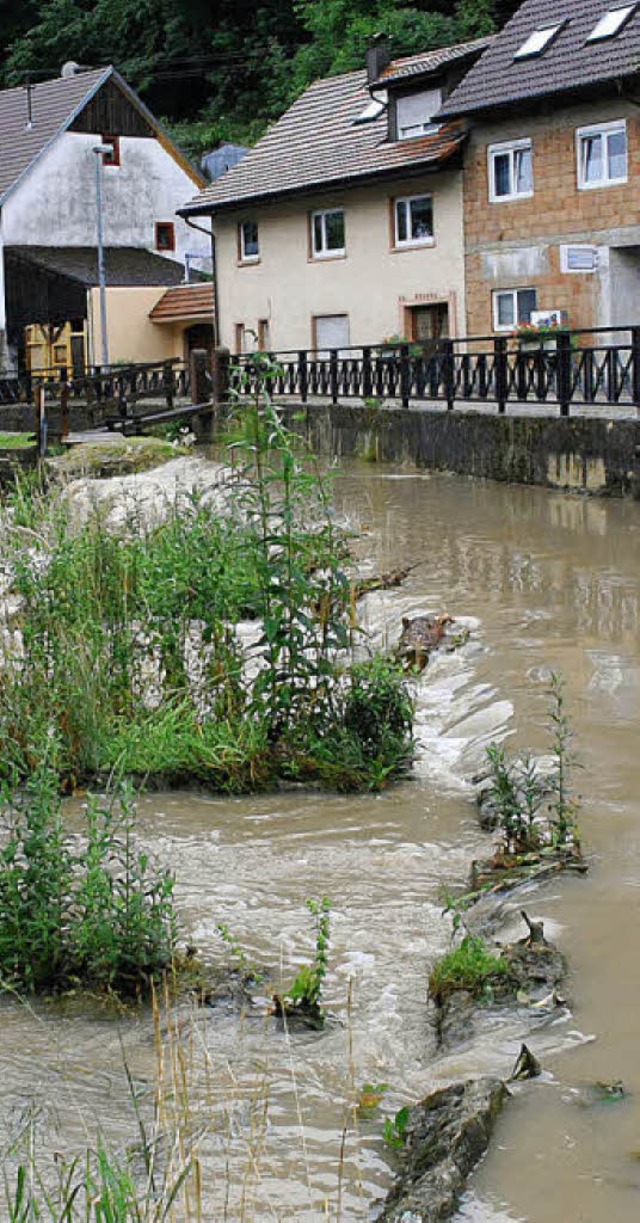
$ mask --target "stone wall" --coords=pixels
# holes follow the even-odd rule
[[[511,417],[459,411],[448,412],[338,406],[307,406],[287,404],[283,411],[290,425],[306,435],[313,449],[322,455],[363,459],[452,472],[473,477],[583,491],[603,495],[640,497],[640,421],[545,417]]]

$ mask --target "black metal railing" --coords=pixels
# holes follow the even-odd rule
[[[306,350],[247,354],[231,358],[230,385],[240,396],[255,394],[266,382],[275,397],[293,397],[305,403],[316,398],[333,402],[377,400],[398,402],[404,407],[425,402],[444,402],[451,409],[458,403],[495,403],[501,413],[509,405],[547,404],[558,407],[561,415],[568,415],[571,405],[640,406],[640,326],[578,330],[552,329],[535,335],[477,337],[318,351]]]
[[[163,402],[170,409],[175,402],[187,398],[190,392],[190,370],[188,365],[178,359],[161,362],[122,364],[105,367],[88,367],[81,372],[62,368],[55,370],[34,370],[26,372],[0,371],[0,405],[28,404],[33,402],[36,388],[43,387],[49,399],[68,404],[75,401],[91,407],[100,406],[114,409],[124,416],[135,404]]]

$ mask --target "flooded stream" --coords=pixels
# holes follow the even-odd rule
[[[491,844],[476,823],[470,783],[492,738],[540,751],[546,743],[547,680],[551,669],[563,673],[580,760],[581,824],[592,872],[555,881],[526,896],[528,912],[544,918],[571,964],[571,1013],[539,1026],[528,1041],[549,1074],[520,1088],[504,1113],[489,1155],[474,1177],[458,1218],[481,1223],[635,1222],[640,1212],[640,1067],[636,1056],[640,1001],[640,739],[640,506],[427,475],[398,474],[368,465],[337,477],[335,494],[341,511],[366,529],[358,549],[373,571],[415,565],[404,587],[368,598],[362,617],[373,639],[396,643],[402,615],[447,610],[471,628],[469,642],[456,653],[434,656],[417,691],[419,756],[412,779],[377,797],[344,798],[294,792],[238,801],[175,793],[147,796],[141,804],[142,837],[178,875],[177,897],[183,929],[203,953],[223,954],[215,923],[224,922],[252,960],[268,969],[270,988],[288,983],[310,953],[312,939],[306,897],[328,895],[333,904],[331,966],[325,999],[332,1019],[325,1033],[286,1034],[259,1004],[239,1021],[233,1010],[210,1008],[177,1017],[194,1078],[192,1105],[202,1132],[205,1220],[365,1221],[390,1184],[392,1158],[381,1138],[382,1118],[458,1073],[509,1073],[527,1029],[521,1015],[479,1026],[479,1035],[453,1055],[439,1059],[425,1001],[429,965],[449,944],[449,923],[442,917],[443,889],[465,881],[470,860]],[[156,1062],[151,1018],[61,1017],[52,1009],[2,1001],[0,1136],[6,1141],[31,1123],[51,1151],[71,1152],[96,1141],[96,1127],[121,1150],[136,1140],[136,1123],[123,1057],[142,1102],[152,1091]],[[353,1109],[365,1084],[388,1085],[378,1111],[356,1119]],[[630,1095],[619,1103],[593,1101],[591,1083],[622,1079]]]

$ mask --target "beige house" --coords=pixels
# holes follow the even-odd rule
[[[369,49],[367,69],[319,81],[309,88],[238,166],[200,193],[183,211],[183,216],[211,216],[215,236],[219,341],[236,353],[258,348],[278,351],[376,345],[392,336],[422,341],[463,332],[465,315],[461,155],[467,127],[459,122],[438,122],[434,118],[442,103],[489,41],[478,41],[392,62],[383,42]]]

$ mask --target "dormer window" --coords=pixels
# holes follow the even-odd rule
[[[396,117],[398,140],[405,140],[415,138],[436,130],[439,125],[433,122],[433,117],[438,111],[442,103],[442,91],[437,88],[399,97],[396,103]]]
[[[635,11],[638,5],[634,3],[610,10],[601,17],[587,38],[587,43],[604,40],[616,36]]]
[[[563,27],[564,23],[555,24],[555,25],[534,30],[518,50],[514,53],[514,59],[518,60],[530,58],[537,56],[542,55]]]

